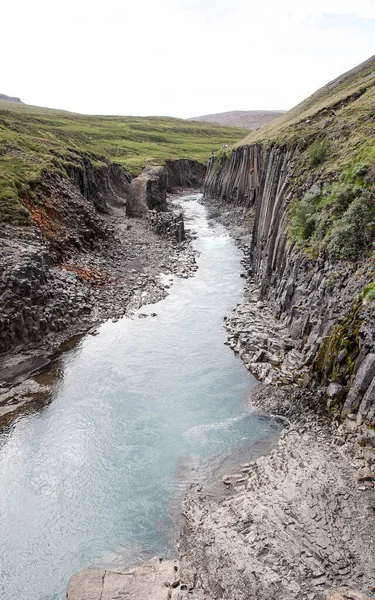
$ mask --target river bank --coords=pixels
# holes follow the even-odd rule
[[[196,270],[196,255],[191,246],[191,234],[185,233],[181,209],[173,203],[178,196],[170,196],[164,213],[149,213],[146,218],[128,218],[123,209],[114,207],[109,214],[101,217],[105,222],[105,229],[111,232],[105,243],[88,251],[70,253],[69,258],[61,268],[52,266],[47,258],[40,266],[41,281],[33,301],[41,304],[45,320],[49,318],[46,313],[59,314],[62,322],[48,332],[41,327],[36,339],[26,340],[1,355],[0,366],[0,424],[8,423],[19,412],[48,397],[51,387],[46,378],[37,376],[51,366],[63,352],[88,331],[94,335],[98,326],[108,319],[116,320],[127,314],[134,314],[142,305],[156,302],[166,296],[175,276],[190,277]],[[4,273],[11,272],[14,283],[23,294],[18,301],[18,310],[22,313],[30,300],[24,295],[25,277],[24,271],[34,258],[47,253],[35,231],[16,255],[13,247],[21,242],[7,237],[7,244],[2,251]],[[9,263],[16,256],[17,263]],[[18,299],[16,292],[12,303]]]
[[[375,522],[375,498],[373,485],[375,433],[364,426],[358,427],[354,421],[348,420],[339,426],[310,408],[320,403],[316,395],[289,387],[275,388],[269,385],[254,388],[249,401],[268,411],[283,414],[293,421],[283,432],[276,448],[269,455],[242,466],[237,473],[227,477],[224,482],[232,487],[234,496],[220,500],[208,498],[197,486],[186,495],[183,510],[185,520],[180,539],[180,568],[182,580],[190,587],[198,586],[204,590],[207,598],[233,600],[293,599],[362,598],[361,594],[349,589],[360,590],[371,599],[374,588],[375,547],[372,533]],[[333,595],[334,588],[343,588],[342,594]]]
[[[130,571],[90,568],[72,577],[67,592],[68,600],[81,600],[87,597],[93,600],[129,598],[140,600],[144,598],[211,600],[267,600],[367,600],[374,590],[375,545],[372,533],[375,522],[375,498],[371,475],[375,459],[375,433],[363,425],[359,427],[350,419],[339,426],[321,412],[321,398],[306,391],[286,386],[279,388],[260,384],[252,390],[249,401],[252,406],[284,417],[290,424],[285,428],[276,447],[269,455],[238,465],[236,473],[227,473],[222,480],[222,494],[208,494],[201,485],[194,485],[185,496],[182,509],[183,520],[178,547],[179,560],[172,563],[158,559]]]

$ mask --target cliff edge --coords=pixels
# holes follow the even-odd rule
[[[258,292],[258,301],[267,301],[280,328],[284,326],[294,350],[293,364],[296,382],[312,385],[316,382],[326,387],[326,399],[330,409],[346,414],[353,413],[362,421],[375,425],[375,353],[374,303],[375,293],[374,273],[375,211],[375,56],[334,80],[282,117],[251,134],[240,144],[211,158],[205,186],[205,198],[218,200],[229,221],[246,229],[251,239],[244,243],[248,252],[249,280]],[[248,332],[241,335],[241,323],[233,326],[234,344],[250,366],[260,362],[268,365],[261,379],[281,383],[282,370],[287,368],[289,349],[272,347],[266,342],[255,347]],[[260,349],[264,355],[253,360]]]

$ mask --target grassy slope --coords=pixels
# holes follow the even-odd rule
[[[71,161],[74,151],[89,153],[94,163],[100,164],[102,157],[121,164],[133,174],[137,174],[148,163],[163,164],[167,159],[188,158],[197,160],[205,163],[212,150],[217,149],[223,144],[233,144],[243,137],[244,130],[200,123],[192,123],[184,120],[162,117],[122,117],[88,116],[50,109],[0,102],[0,221],[19,222],[23,211],[22,196],[27,194],[30,183],[38,181],[43,169],[52,170],[56,169],[63,170],[65,165]]]
[[[292,190],[290,240],[315,257],[322,250],[332,258],[355,260],[368,255],[375,248],[375,55],[362,64],[329,83],[283,116],[253,132],[234,147],[238,148],[258,143],[268,146],[273,145],[280,148],[298,147],[291,185]],[[306,184],[309,180],[315,182],[315,188],[306,193]],[[230,150],[219,152],[219,156],[229,154]]]
[[[316,92],[283,116],[250,134],[236,146],[250,145],[258,142],[265,143],[275,142],[279,145],[294,145],[307,146],[312,139],[328,137],[332,142],[329,155],[325,165],[325,171],[342,169],[354,158],[362,160],[375,157],[374,143],[375,135],[375,55],[362,64],[334,80]]]

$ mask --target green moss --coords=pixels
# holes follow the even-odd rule
[[[348,391],[354,372],[356,361],[360,350],[359,333],[363,322],[362,311],[366,304],[375,302],[375,283],[371,283],[363,289],[356,299],[349,314],[336,325],[330,335],[326,337],[321,345],[317,356],[314,363],[314,370],[318,377],[321,383],[326,385],[331,381],[341,384]],[[344,393],[343,398],[347,395]]]
[[[370,284],[364,288],[363,296],[364,300],[364,302],[369,303],[375,303],[375,283]]]
[[[332,381],[340,384],[346,387],[349,383],[354,371],[355,364],[359,353],[359,331],[362,323],[361,314],[363,296],[362,294],[356,302],[348,316],[336,325],[332,333],[326,337],[321,346],[314,364],[314,369],[318,376],[321,383],[326,384]]]
[[[340,275],[340,271],[333,271],[327,276],[326,281],[326,286],[328,290],[332,290],[339,279]]]

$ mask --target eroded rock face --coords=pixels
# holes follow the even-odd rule
[[[146,215],[150,209],[159,212],[167,210],[166,198],[167,200],[168,173],[165,167],[159,166],[147,166],[139,176],[133,179],[130,186],[126,210],[128,216],[135,217],[142,217]]]
[[[293,180],[297,149],[282,150],[256,145],[235,149],[229,158],[221,159],[220,164],[213,159],[210,163],[205,186],[205,198],[218,200],[226,214],[226,222],[235,234],[241,226],[240,242],[245,252],[245,262],[248,273],[249,286],[258,289],[258,301],[266,302],[281,329],[285,328],[284,337],[291,338],[298,356],[297,376],[305,369],[315,369],[320,383],[328,387],[330,383],[342,385],[342,393],[336,402],[337,408],[347,398],[346,409],[353,412],[359,411],[362,419],[375,424],[375,399],[373,378],[366,377],[360,386],[352,386],[366,356],[374,352],[375,346],[374,310],[369,306],[362,306],[357,310],[355,323],[348,325],[342,336],[342,346],[333,344],[318,366],[317,359],[325,338],[333,333],[336,326],[353,311],[354,301],[373,278],[371,261],[364,261],[361,265],[345,262],[331,262],[323,257],[313,260],[288,244],[289,205],[294,193]],[[243,352],[247,361],[256,364],[254,358],[262,347],[253,349],[251,314],[248,319],[241,317],[241,340],[237,350]],[[263,379],[273,381],[277,364],[261,359],[273,369],[256,367],[256,371],[261,370]],[[285,352],[278,352],[276,347],[271,353],[265,348],[274,361],[284,364]],[[349,338],[350,356],[343,351],[344,341]],[[302,193],[311,187],[313,181],[307,177]],[[248,308],[246,300],[243,306],[244,313]],[[247,333],[249,344],[243,343]],[[268,336],[266,321],[264,335]],[[248,298],[255,296],[251,290]],[[326,400],[332,403],[329,395]],[[261,318],[262,310],[257,314]]]
[[[67,167],[67,172],[72,181],[75,183],[84,197],[94,204],[95,208],[100,212],[105,213],[109,212],[111,207],[125,208],[131,178],[121,165],[109,162],[106,165],[94,167],[92,163],[88,158],[79,155],[75,157],[75,165],[71,165]]]
[[[8,351],[18,344],[37,341],[51,332],[63,331],[72,321],[91,311],[92,303],[90,291],[77,277],[74,273],[68,272],[54,265],[46,246],[38,236],[31,234],[27,237],[19,239],[8,238],[2,239],[0,270],[0,301],[2,308],[0,316],[0,353]]]
[[[166,166],[168,173],[168,187],[171,188],[190,188],[188,187],[198,188],[203,185],[207,169],[206,166],[196,161],[187,159],[178,159],[180,160],[167,161]]]
[[[343,413],[346,414],[349,412],[357,412],[360,407],[362,407],[360,413],[364,419],[370,410],[372,403],[375,399],[375,353],[369,353],[363,360],[360,365],[349,393],[344,406]]]
[[[172,211],[161,213],[151,212],[149,216],[154,231],[159,235],[174,238],[179,244],[185,240],[185,231],[183,213],[177,213],[171,210]]]

